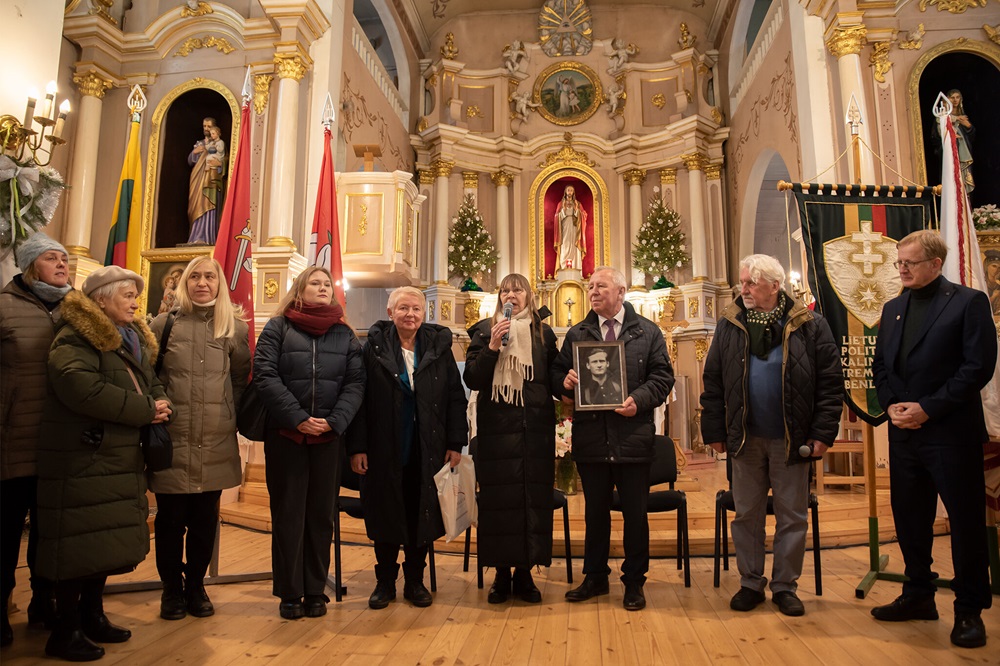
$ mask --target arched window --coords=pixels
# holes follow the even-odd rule
[[[762,26],[771,4],[773,0],[754,0],[750,15],[745,38],[745,48],[744,57],[749,55],[758,34]]]

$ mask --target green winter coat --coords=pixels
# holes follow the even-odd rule
[[[140,443],[140,427],[153,421],[156,399],[165,399],[165,394],[151,367],[156,355],[156,341],[146,324],[137,319],[131,327],[139,333],[142,359],[138,361],[124,348],[121,333],[93,300],[79,292],[70,292],[62,302],[63,323],[53,341],[48,360],[48,400],[43,412],[38,452],[38,494],[39,540],[35,573],[54,581],[131,571],[149,552],[148,509]],[[129,368],[140,386],[137,393]]]

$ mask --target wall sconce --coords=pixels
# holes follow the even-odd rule
[[[19,162],[23,162],[28,159],[39,166],[47,166],[51,161],[54,148],[67,142],[62,137],[66,119],[70,111],[70,104],[67,98],[56,108],[56,84],[52,80],[46,87],[46,95],[38,109],[38,93],[34,90],[29,91],[23,122],[8,114],[0,116],[0,144],[4,153]],[[35,124],[40,125],[40,131],[36,132],[33,128]],[[43,149],[44,142],[48,142],[48,147]],[[45,157],[44,163],[39,157]]]

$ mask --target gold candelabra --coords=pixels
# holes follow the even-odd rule
[[[39,109],[36,91],[29,92],[23,121],[12,115],[6,114],[0,116],[0,146],[5,154],[20,162],[29,159],[39,166],[46,166],[51,162],[55,147],[62,145],[66,142],[62,137],[67,117],[70,112],[70,104],[68,99],[56,106],[56,85],[53,80],[46,88],[46,94]],[[40,126],[40,131],[35,131],[34,125]],[[47,142],[47,148],[43,148]]]

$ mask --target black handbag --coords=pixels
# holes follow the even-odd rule
[[[141,445],[147,471],[156,472],[163,471],[171,468],[173,447],[169,432],[165,424],[161,423],[144,425],[141,430]]]
[[[252,380],[248,385],[242,396],[237,412],[237,430],[246,438],[255,441],[263,441],[267,422],[267,411]]]

